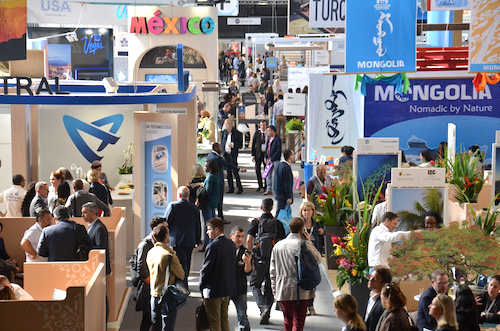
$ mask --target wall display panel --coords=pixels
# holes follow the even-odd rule
[[[142,68],[177,68],[176,45],[156,47],[148,51],[141,60],[139,67]],[[183,62],[184,68],[206,68],[205,61],[200,53],[191,47],[183,46]]]
[[[498,144],[493,144],[492,148],[493,152],[493,158],[492,156],[493,161],[492,166],[492,183],[493,197],[496,197],[499,193],[500,195],[500,145]],[[495,200],[495,205],[499,205],[500,203],[500,197]]]
[[[381,192],[384,193],[388,183],[391,179],[391,169],[397,167],[400,163],[400,154],[360,154],[354,153],[354,179],[355,177],[359,201],[364,201],[365,197],[370,197],[371,201],[374,197],[381,184],[382,186]]]
[[[445,200],[446,190],[444,187],[428,188],[409,188],[393,187],[389,185],[388,193],[390,197],[389,201],[388,210],[390,210],[398,215],[400,219],[398,226],[398,230],[417,229],[423,228],[424,218],[424,214],[431,211],[436,212],[444,219],[445,211]]]
[[[26,36],[27,16],[26,12],[27,8],[27,0],[9,0],[0,2],[0,61],[19,60],[26,59]]]
[[[500,85],[486,85],[484,92],[477,92],[472,85],[471,78],[456,78],[452,79],[411,79],[411,84],[408,94],[400,95],[396,94],[392,85],[381,84],[367,85],[367,92],[364,105],[364,137],[399,137],[400,147],[405,153],[408,162],[420,163],[419,156],[420,151],[427,149],[437,151],[440,142],[447,140],[447,133],[448,123],[456,124],[456,134],[457,152],[460,152],[460,146],[466,148],[477,144],[486,155],[484,164],[490,164],[492,155],[490,146],[494,142],[495,132],[500,126]]]
[[[478,72],[500,72],[500,2],[487,0],[474,0],[472,4],[470,23],[469,52],[469,71]]]
[[[69,169],[74,165],[82,167],[85,174],[89,170],[92,159],[99,158],[103,165],[103,170],[106,174],[112,186],[116,185],[120,180],[118,169],[124,162],[123,152],[133,140],[133,136],[129,134],[133,131],[133,112],[142,110],[142,105],[120,105],[118,110],[116,105],[83,106],[75,105],[71,106],[39,105],[39,179],[48,182],[50,173],[61,167],[65,167]]]

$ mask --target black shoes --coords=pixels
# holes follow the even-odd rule
[[[234,190],[229,190],[225,193],[229,194],[234,193]]]
[[[265,308],[261,313],[260,324],[263,325],[269,325],[270,314],[271,312],[270,308]]]
[[[243,189],[239,189],[236,193],[237,194],[241,194],[243,191]]]

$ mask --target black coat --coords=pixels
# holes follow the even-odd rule
[[[106,253],[105,252],[106,260],[106,275],[111,274],[110,260],[109,249],[108,232],[106,227],[98,218],[94,223],[90,229],[88,233],[91,241],[91,245],[92,249],[105,249]]]
[[[430,316],[428,307],[432,301],[437,295],[436,290],[431,285],[422,295],[419,300],[418,309],[417,326],[419,330],[426,328],[431,330],[435,330],[437,326],[437,322],[434,317]]]
[[[243,145],[243,140],[242,133],[234,128],[233,128],[231,132],[231,141],[234,145],[230,153],[232,157],[237,157],[238,155],[239,149],[241,149]],[[224,130],[222,134],[222,139],[221,144],[222,150],[222,154],[225,155],[227,154],[225,148],[227,140],[229,134],[227,130]]]
[[[365,330],[370,331],[375,331],[378,322],[385,309],[383,307],[381,301],[380,295],[379,295],[370,313],[366,319],[365,322],[367,329]],[[365,312],[363,316],[366,316],[366,309],[365,307]]]
[[[264,156],[264,152],[262,150],[262,145],[266,143],[265,138],[266,138],[266,134],[264,132],[264,140],[262,140],[262,131],[258,130],[257,130],[254,135],[252,141],[251,155],[255,157],[258,160],[263,158]]]
[[[293,199],[293,176],[291,168],[289,164],[283,161],[279,163],[275,170],[274,168],[273,185],[276,199],[282,199],[284,198],[289,199]]]
[[[78,243],[77,235],[74,226],[74,222],[67,220],[60,220],[57,224],[44,228],[37,248],[37,254],[43,257],[48,257],[48,262],[59,261],[78,261],[77,253]],[[78,230],[82,233],[85,242],[88,247],[92,247],[91,241],[84,226],[76,223],[76,227],[82,227]]]
[[[179,247],[194,248],[195,244],[201,244],[201,228],[199,208],[195,205],[186,200],[182,199],[168,205],[165,215],[169,226],[170,234],[170,247]]]

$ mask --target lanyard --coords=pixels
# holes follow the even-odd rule
[[[494,299],[487,309],[486,308],[485,312],[487,315],[493,307],[495,303],[496,299]]]

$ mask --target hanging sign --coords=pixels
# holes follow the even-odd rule
[[[401,1],[397,0],[350,0],[347,4],[346,43],[346,72],[353,73],[407,72],[416,70],[416,19],[417,7],[416,0]]]
[[[499,27],[500,13],[500,1],[478,0],[472,3],[470,30],[469,45],[469,71],[474,72],[500,72],[500,31]]]
[[[284,112],[283,112],[285,116],[305,116],[306,104],[306,94],[300,93],[285,93],[284,96]]]
[[[312,28],[344,28],[346,19],[346,0],[313,0],[309,2],[309,26]]]

